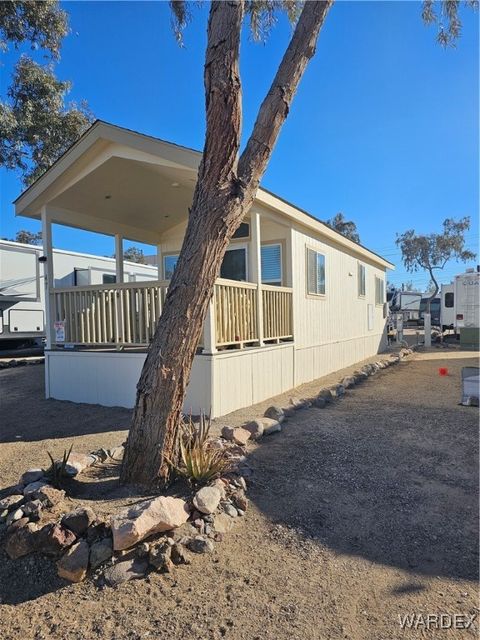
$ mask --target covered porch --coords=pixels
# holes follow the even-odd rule
[[[182,243],[196,179],[200,153],[99,122],[42,177],[16,201],[17,214],[41,219],[45,258],[46,320],[47,350],[146,351],[161,315],[167,289]],[[203,336],[198,353],[212,355],[225,350],[259,348],[293,340],[291,230],[288,221],[266,210],[254,209],[235,235],[226,254],[205,321]],[[102,284],[55,288],[52,224],[62,225],[109,235],[115,238],[116,274]],[[156,246],[157,280],[126,282],[123,257],[125,240]]]

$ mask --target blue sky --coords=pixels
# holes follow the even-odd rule
[[[412,279],[419,288],[429,280],[421,274],[406,275],[395,242],[395,233],[412,227],[421,232],[439,231],[445,217],[472,216],[472,227],[467,236],[467,245],[476,252],[479,237],[478,218],[479,133],[478,128],[478,15],[462,8],[463,34],[455,49],[444,50],[436,44],[434,28],[423,26],[419,2],[353,2],[337,1],[328,16],[316,54],[305,75],[262,182],[265,187],[325,220],[340,211],[357,223],[362,243],[393,261],[398,269],[389,278],[396,283]],[[57,72],[60,78],[73,80],[72,100],[87,99],[96,117],[181,144],[202,149],[204,132],[203,60],[207,7],[193,10],[194,19],[184,34],[185,48],[178,47],[171,32],[167,2],[70,2],[62,4],[70,15],[72,34],[66,38]],[[292,31],[283,16],[265,44],[253,43],[245,28],[241,55],[244,101],[244,140],[248,134]],[[19,228],[39,229],[37,222],[14,217],[11,202],[22,189],[18,175],[0,172],[1,236],[13,237]],[[105,254],[113,254],[113,239],[57,227],[54,232],[55,247]],[[4,55],[1,83],[2,96],[18,52],[12,51]],[[463,267],[451,262],[441,280],[446,281]]]

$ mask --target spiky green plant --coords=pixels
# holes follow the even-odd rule
[[[63,455],[61,461],[55,461],[53,457],[49,451],[46,452],[49,457],[51,462],[50,467],[46,470],[44,470],[45,474],[49,479],[51,483],[54,487],[59,488],[62,484],[63,479],[67,476],[66,471],[66,467],[68,463],[69,458],[73,448],[73,443],[68,450],[64,450]]]
[[[228,472],[231,468],[231,463],[225,450],[214,447],[209,436],[211,425],[211,418],[202,413],[197,426],[190,417],[188,421],[182,423],[179,445],[179,464],[172,465],[176,472],[196,484],[206,483]]]

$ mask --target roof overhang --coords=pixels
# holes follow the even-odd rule
[[[39,219],[43,208],[47,207],[52,220],[59,223],[109,234],[118,233],[129,239],[153,244],[160,241],[162,233],[187,218],[201,157],[200,152],[126,129],[101,121],[96,121],[84,135],[55,162],[53,166],[15,200],[15,214]],[[338,246],[386,269],[394,269],[394,265],[366,248],[344,237],[313,216],[260,187],[255,198],[258,204],[322,236]]]

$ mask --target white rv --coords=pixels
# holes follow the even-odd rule
[[[470,334],[477,333],[480,326],[480,273],[472,268],[467,270],[464,274],[456,275],[452,283],[441,286],[441,324],[443,329],[453,329],[455,333],[466,336]]]
[[[0,240],[0,348],[41,341],[45,334],[44,270],[42,265],[43,247],[2,240]],[[53,249],[54,277],[56,287],[62,287],[97,285],[115,283],[115,260],[111,258],[61,250]],[[150,265],[124,262],[124,282],[150,281],[158,279],[158,268]]]

